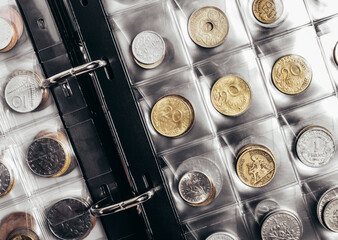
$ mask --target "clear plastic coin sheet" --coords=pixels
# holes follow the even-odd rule
[[[324,18],[329,18],[330,16],[337,15],[338,4],[337,1],[327,1],[309,0],[305,0],[305,2],[307,5],[311,16],[314,21],[320,20]]]

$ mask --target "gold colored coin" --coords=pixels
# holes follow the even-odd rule
[[[265,147],[257,146],[252,145],[252,146],[243,151],[240,155],[237,160],[237,164],[236,168],[238,176],[243,183],[249,186],[254,187],[261,187],[267,185],[273,178],[275,174],[276,170],[276,162],[272,152]]]
[[[151,112],[151,121],[156,131],[162,135],[169,137],[175,137],[180,136],[188,132],[192,127],[194,120],[195,116],[194,111],[192,106],[188,100],[178,95],[168,95],[159,99],[155,104]]]
[[[309,86],[311,82],[312,78],[312,71],[310,66],[304,58],[298,55],[290,54],[292,55],[287,55],[280,58],[276,61],[273,67],[272,74],[272,78],[273,82],[277,89],[283,93],[293,95],[298,94],[306,90]]]
[[[237,76],[233,75],[229,75],[224,77],[223,77],[216,81],[212,88],[211,93],[211,100],[213,105],[217,111],[224,115],[231,116],[237,116],[243,113],[248,109],[251,102],[251,91],[249,85],[241,78]]]
[[[282,0],[254,0],[252,7],[253,13],[255,18],[260,22],[264,24],[270,24],[275,22],[280,19],[283,13],[283,4]]]
[[[188,21],[188,32],[191,39],[198,45],[202,47],[209,48],[215,47],[221,44],[225,39],[228,33],[229,29],[229,25],[228,20],[224,12],[219,9],[215,7],[203,7],[193,12]]]
[[[273,158],[274,158],[274,156],[271,150],[263,145],[257,144],[251,144],[249,145],[248,145],[242,148],[237,155],[237,158],[244,152],[251,149],[261,149],[270,153]]]

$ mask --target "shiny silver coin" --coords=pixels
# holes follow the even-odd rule
[[[6,20],[2,18],[0,18],[0,50],[1,50],[7,47],[11,42],[14,34],[14,30],[10,23]]]
[[[325,224],[327,228],[331,230],[331,231],[338,232],[338,199],[335,199],[331,201],[325,206],[323,213],[323,219]]]
[[[338,199],[338,186],[336,187],[331,188],[324,193],[319,200],[317,206],[317,216],[319,221],[323,227],[326,227],[323,221],[323,212],[324,208],[329,202],[333,200]]]
[[[310,167],[321,167],[329,163],[332,158],[333,158],[335,150],[335,142],[333,137],[330,132],[323,128],[319,127],[311,127],[303,132],[298,138],[296,145],[296,152],[299,159],[306,165]]]
[[[231,235],[231,234],[224,232],[218,232],[213,234],[206,238],[208,239],[205,240],[238,240],[238,238]]]
[[[43,100],[43,90],[39,84],[41,80],[38,75],[32,72],[28,71],[16,71],[11,75],[9,80],[5,88],[5,98],[7,105],[15,111],[22,113],[30,112],[34,110],[40,105]]]
[[[152,31],[143,31],[138,34],[134,39],[132,43],[132,52],[135,59],[142,64],[150,65],[153,64],[157,63],[162,60],[165,54],[165,43],[162,37],[158,34]]]
[[[279,210],[274,212],[273,212],[266,217],[262,225],[261,230],[261,234],[262,240],[286,239],[290,239],[295,240],[301,239],[303,230],[302,224],[298,217],[292,213],[288,211],[284,210]]]
[[[280,208],[279,204],[275,201],[271,199],[265,199],[258,203],[255,209],[255,216],[261,220],[263,216],[264,216],[268,213],[279,209]]]
[[[338,65],[338,41],[335,46],[333,56],[334,54],[334,59],[336,64]]]
[[[48,226],[52,233],[58,238],[64,240],[69,240],[67,239],[75,240],[82,239],[86,237],[90,232],[95,222],[95,218],[91,215],[88,209],[88,204],[80,199],[71,198],[67,198],[60,201],[55,204],[48,210],[47,215],[47,220]]]
[[[2,163],[0,163],[0,197],[2,197],[6,195],[11,189],[13,184],[13,181],[11,173],[9,169]]]

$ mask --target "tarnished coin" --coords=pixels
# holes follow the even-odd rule
[[[299,159],[306,165],[310,167],[321,167],[329,163],[332,158],[333,158],[335,150],[335,142],[333,137],[329,131],[322,127],[318,126],[312,126],[314,127],[308,128],[299,135],[297,139],[296,146],[296,152]]]
[[[17,112],[24,113],[30,112],[36,109],[45,102],[48,96],[48,90],[40,87],[42,80],[37,74],[30,71],[16,71],[11,74],[5,88],[5,98],[6,102],[10,108]]]
[[[32,230],[28,228],[19,228],[10,233],[6,240],[39,240],[39,238],[37,234]]]
[[[273,212],[266,217],[262,225],[261,230],[261,234],[262,240],[287,239],[297,240],[301,239],[303,232],[303,227],[301,222],[299,218],[291,212],[283,210],[279,210],[274,212]]]
[[[323,227],[327,227],[324,225],[323,218],[323,212],[324,208],[327,204],[329,202],[333,200],[338,199],[338,186],[336,187],[331,188],[324,193],[323,194],[319,200],[317,206],[317,216],[319,221]]]
[[[292,95],[301,93],[308,88],[311,82],[312,78],[312,71],[310,66],[304,58],[298,55],[290,54],[292,55],[287,55],[280,58],[276,61],[273,67],[272,72],[272,78],[273,82],[277,89],[283,93]]]
[[[0,198],[6,196],[12,189],[14,185],[14,177],[12,174],[12,173],[6,165],[0,162]]]
[[[334,54],[334,59],[336,64],[338,65],[338,41],[335,46],[333,56]]]
[[[80,199],[72,198],[67,198],[60,201],[51,206],[47,213],[47,220],[48,226],[51,232],[58,238],[64,240],[70,239],[73,240],[77,240],[85,238],[90,232],[94,226],[96,221],[95,217],[91,215],[88,209],[89,205],[86,201]]]
[[[256,145],[251,145],[251,147],[242,152],[242,154],[238,156],[236,168],[238,176],[243,183],[249,186],[254,187],[261,187],[267,185],[273,178],[275,174],[276,170],[276,162],[274,157],[271,151],[268,151],[266,147],[260,147],[259,145],[255,146]]]
[[[221,78],[216,81],[213,86],[211,92],[211,101],[216,110],[224,115],[231,116],[237,116],[245,112],[249,108],[251,101],[251,91],[249,86],[246,81],[239,77],[234,75],[229,75]]]
[[[180,136],[186,133],[191,129],[194,122],[195,114],[192,106],[188,100],[178,95],[168,95],[159,99],[155,104],[152,109],[151,114],[151,120],[152,124],[158,133],[165,136],[170,137],[175,137]]]
[[[205,240],[238,240],[238,238],[231,235],[231,234],[224,232],[218,232],[213,234],[206,238],[208,239]]]
[[[335,199],[331,201],[325,206],[323,213],[323,218],[324,222],[328,229],[332,230],[330,231],[338,232],[338,199]]]
[[[9,21],[3,18],[0,18],[0,52],[4,52],[8,51],[12,48],[13,48],[17,41],[17,35],[13,26]]]
[[[275,22],[279,20],[283,14],[284,8],[282,0],[255,0],[253,1],[252,10],[255,18],[260,22],[264,24],[270,24]]]
[[[212,181],[208,176],[201,172],[195,171],[190,171],[183,175],[180,180],[178,187],[179,193],[183,200],[187,202],[189,205],[196,206],[201,206],[209,204],[215,197],[216,191]]]
[[[229,25],[228,20],[224,12],[217,8],[209,6],[210,7],[203,7],[193,12],[188,21],[188,32],[191,39],[198,45],[202,47],[209,48],[215,47],[220,45],[225,39],[228,33],[229,29]]]
[[[13,212],[1,220],[0,229],[0,239],[4,240],[6,239],[7,240],[8,235],[14,231],[16,229],[26,228],[34,230],[36,226],[36,223],[34,218],[31,214],[24,212]]]

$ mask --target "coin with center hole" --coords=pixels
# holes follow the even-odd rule
[[[282,0],[254,0],[252,7],[252,10],[255,18],[260,22],[264,24],[270,24],[275,22],[279,20],[283,14],[284,8]]]
[[[338,199],[335,199],[331,201],[325,206],[323,213],[323,218],[324,222],[328,229],[332,230],[330,231],[338,232]]]
[[[218,232],[213,234],[209,236],[208,236],[206,240],[239,240],[238,238],[226,232]]]
[[[317,207],[317,216],[319,221],[322,226],[326,228],[326,227],[323,221],[323,210],[324,208],[328,203],[329,202],[335,199],[338,199],[338,187],[334,187],[332,188],[331,188],[322,194],[322,195],[318,202]]]

